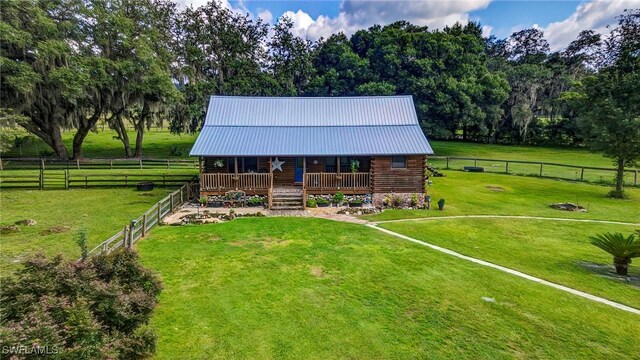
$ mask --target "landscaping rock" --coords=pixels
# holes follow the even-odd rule
[[[555,204],[550,204],[549,206],[554,209],[568,211],[572,211],[587,212],[587,211],[584,207],[571,203],[553,203]]]
[[[34,220],[30,219],[23,219],[25,220],[20,220],[15,222],[16,225],[29,226],[34,226],[38,223]]]
[[[68,226],[54,226],[50,228],[41,232],[42,235],[46,235],[53,234],[63,233],[68,231],[72,229]]]
[[[0,226],[0,234],[10,234],[15,233],[20,231],[20,228],[16,225],[8,225],[4,226]]]

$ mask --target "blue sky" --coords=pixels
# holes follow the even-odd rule
[[[606,24],[616,24],[615,17],[621,14],[625,8],[640,8],[640,0],[531,1],[527,0],[392,0],[292,0],[284,1],[262,0],[220,0],[234,11],[248,13],[273,24],[283,15],[290,17],[294,22],[294,34],[314,40],[341,31],[350,34],[358,30],[376,24],[386,24],[399,20],[406,20],[419,25],[426,25],[432,28],[439,28],[457,22],[478,21],[483,25],[485,34],[503,38],[518,30],[533,27],[542,29],[553,50],[560,50],[576,37],[581,30],[592,29],[602,33],[607,33]],[[184,3],[190,3],[196,6],[203,4],[207,0],[175,0]]]

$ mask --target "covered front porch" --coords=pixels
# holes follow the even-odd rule
[[[200,190],[203,195],[221,195],[228,191],[235,190],[241,190],[250,195],[269,195],[274,188],[281,187],[299,187],[305,194],[331,194],[337,192],[348,194],[366,194],[371,192],[371,158],[361,156],[301,157],[275,156],[271,157],[200,157]]]

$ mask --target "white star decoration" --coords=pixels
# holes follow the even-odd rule
[[[280,161],[277,156],[272,162],[272,171],[274,170],[278,170],[282,172],[282,165],[286,162],[284,161]]]

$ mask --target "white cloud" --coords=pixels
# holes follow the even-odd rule
[[[493,30],[493,27],[488,25],[483,25],[482,28],[482,36],[486,38],[488,38],[491,34]]]
[[[607,34],[611,31],[605,27],[608,25],[613,25],[617,24],[616,16],[623,14],[623,9],[640,8],[640,1],[626,1],[592,1],[578,5],[574,13],[562,21],[551,23],[542,29],[549,44],[552,51],[557,51],[567,46],[571,41],[575,40],[577,36],[581,31],[590,29],[602,34]]]
[[[268,10],[263,10],[259,12],[257,17],[263,20],[264,23],[272,23],[273,19],[273,14]]]
[[[401,20],[405,20],[417,25],[428,26],[432,28],[439,28],[459,22],[466,23],[469,19],[469,12],[487,7],[491,0],[445,1],[412,0],[380,1],[353,0],[342,0],[339,14],[333,18],[321,15],[314,19],[308,14],[302,10],[285,12],[282,16],[287,16],[291,18],[294,24],[294,34],[314,40],[342,31],[348,35],[359,29],[366,28],[375,24],[387,24]]]

